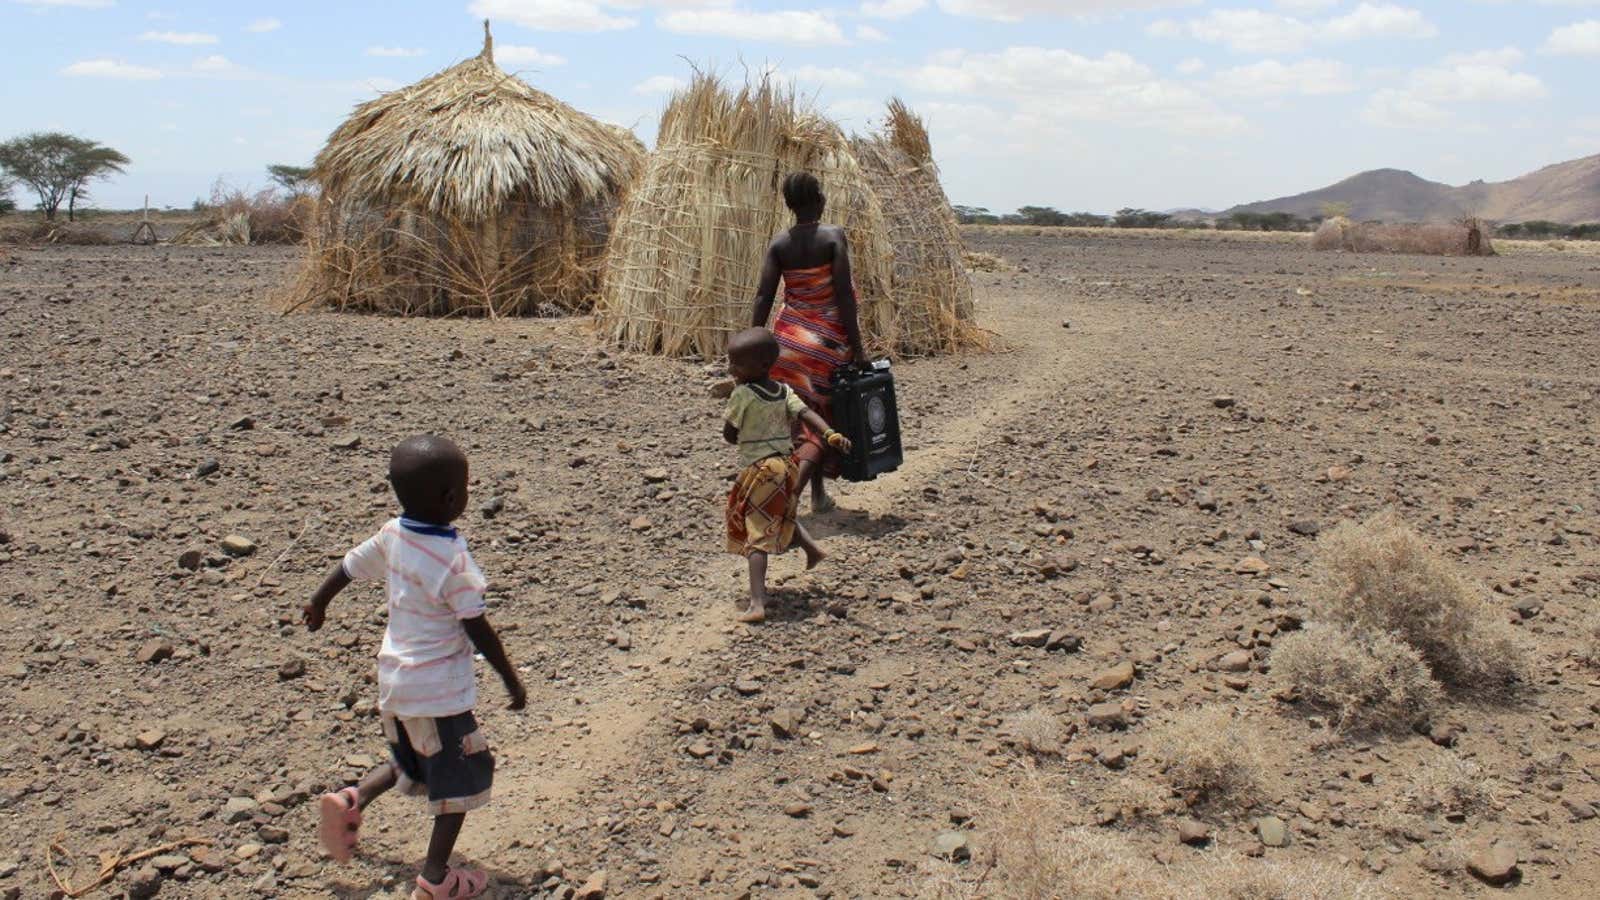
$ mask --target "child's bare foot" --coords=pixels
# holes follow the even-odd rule
[[[757,601],[752,599],[747,609],[738,616],[738,621],[747,624],[756,624],[764,622],[766,618],[764,602]]]
[[[812,506],[812,512],[819,514],[825,514],[834,511],[837,507],[837,503],[829,494],[813,495]]]
[[[827,558],[827,554],[818,547],[814,545],[804,548],[806,560],[806,570],[812,570],[823,561]]]
[[[347,862],[351,857],[357,842],[362,818],[357,790],[353,787],[348,787],[338,792],[325,794],[320,799],[319,842],[330,857],[339,862]]]

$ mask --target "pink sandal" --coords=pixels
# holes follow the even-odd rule
[[[440,883],[435,884],[427,881],[420,873],[416,880],[417,886],[411,894],[411,900],[461,900],[479,896],[484,893],[488,886],[488,875],[483,871],[458,868],[450,868]]]
[[[322,795],[320,802],[320,816],[319,837],[322,849],[337,862],[348,862],[358,841],[362,815],[359,805],[359,794],[354,786],[339,791]]]

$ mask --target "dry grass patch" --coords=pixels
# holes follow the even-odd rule
[[[1452,755],[1439,758],[1418,768],[1406,796],[1406,810],[1416,815],[1459,816],[1477,815],[1494,809],[1500,801],[1500,784],[1475,763]]]
[[[1256,743],[1248,738],[1230,711],[1220,707],[1204,707],[1179,713],[1150,735],[1149,748],[1162,767],[1162,776],[1190,807],[1240,808],[1246,805],[1258,792],[1262,765]]]
[[[1409,729],[1426,720],[1440,701],[1440,689],[1419,651],[1387,634],[1361,631],[1345,625],[1313,623],[1278,642],[1272,653],[1271,668],[1274,679],[1312,707],[1327,712],[1338,730]]]
[[[1019,748],[1035,756],[1056,756],[1061,754],[1070,735],[1058,716],[1044,709],[1036,707],[1007,719],[1003,731],[1012,737]]]
[[[1529,656],[1503,615],[1488,600],[1485,592],[1390,511],[1361,523],[1344,522],[1318,541],[1323,584],[1316,605],[1319,618],[1371,633],[1391,633],[1419,651],[1435,677],[1450,686],[1502,692],[1528,680]]]
[[[1600,612],[1588,617],[1580,628],[1580,644],[1578,652],[1580,661],[1594,668],[1600,668]]]

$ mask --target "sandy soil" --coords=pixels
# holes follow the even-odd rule
[[[213,842],[131,866],[99,895],[335,897],[399,896],[423,853],[427,820],[402,797],[371,810],[361,860],[341,869],[318,859],[312,829],[316,792],[354,777],[383,751],[374,713],[373,658],[384,627],[377,587],[351,589],[318,636],[297,627],[297,609],[335,558],[394,512],[383,478],[388,447],[420,429],[450,433],[472,454],[475,497],[462,526],[492,584],[491,611],[532,691],[526,713],[507,713],[492,674],[482,673],[483,714],[501,764],[493,809],[469,817],[462,852],[497,875],[503,897],[565,896],[604,869],[611,897],[915,896],[928,891],[929,841],[964,820],[980,856],[994,799],[1037,778],[1004,727],[1009,716],[1039,707],[1080,728],[1046,774],[1070,780],[1069,814],[1090,825],[1119,781],[1147,774],[1140,741],[1164,715],[1206,702],[1239,710],[1268,759],[1267,793],[1257,811],[1213,819],[1214,848],[1261,853],[1251,818],[1272,812],[1292,835],[1269,859],[1342,861],[1402,896],[1472,895],[1492,890],[1438,860],[1443,849],[1500,840],[1518,850],[1522,896],[1581,897],[1600,893],[1600,822],[1573,811],[1600,802],[1600,673],[1578,662],[1579,628],[1600,599],[1600,329],[1600,260],[1561,253],[1467,260],[1321,255],[1278,244],[990,233],[974,242],[1020,268],[977,276],[983,317],[1010,352],[898,366],[907,466],[877,483],[841,486],[842,511],[810,520],[834,558],[814,574],[779,560],[777,619],[755,630],[731,623],[743,564],[721,550],[720,504],[736,462],[720,442],[711,368],[600,352],[581,321],[409,321],[270,311],[295,259],[284,249],[66,248],[15,251],[0,263],[0,803],[0,897],[46,897],[49,841],[77,855],[76,884],[93,873],[95,856],[197,837]],[[1539,689],[1503,705],[1456,697],[1437,720],[1460,731],[1450,748],[1417,734],[1336,741],[1274,694],[1265,664],[1272,638],[1303,616],[1315,540],[1289,524],[1329,525],[1393,506],[1487,586],[1537,649]],[[1379,827],[1422,766],[1446,757],[1475,761],[1494,784],[1497,805],[1395,838]],[[1163,821],[1107,825],[1154,861],[1192,853]],[[1014,645],[1009,635],[1040,627],[1082,639],[1075,653]],[[1107,733],[1084,723],[1087,707],[1126,699],[1132,727]],[[1138,666],[1128,690],[1091,690],[1094,676],[1125,660]],[[1217,672],[1218,657],[1243,647],[1253,655],[1249,672]],[[229,534],[257,545],[248,557],[223,552]],[[1261,556],[1270,572],[1234,574],[1242,557]]]

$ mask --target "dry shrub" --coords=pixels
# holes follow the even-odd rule
[[[1053,756],[1062,753],[1067,735],[1059,717],[1045,709],[1037,707],[1011,717],[1003,730],[1012,737],[1021,749],[1037,756]]]
[[[1528,655],[1509,624],[1490,603],[1483,591],[1390,511],[1358,524],[1345,521],[1318,541],[1323,584],[1317,602],[1319,617],[1369,632],[1391,633],[1416,649],[1428,663],[1434,676],[1447,685],[1501,691],[1528,680]]]
[[[968,271],[992,273],[1013,271],[1015,267],[1004,258],[987,252],[970,251],[962,253],[963,264]]]
[[[252,193],[219,180],[213,186],[205,220],[184,230],[173,238],[172,243],[192,245],[242,245],[297,244],[306,236],[316,202],[310,197],[291,195],[270,188]]]
[[[1493,809],[1500,799],[1499,783],[1485,773],[1482,767],[1470,761],[1452,755],[1439,758],[1424,765],[1416,771],[1406,798],[1406,811],[1418,815],[1473,815]]]
[[[104,229],[70,223],[42,220],[36,222],[8,225],[0,228],[0,244],[21,245],[53,244],[64,245],[93,246],[109,245],[116,242]]]
[[[968,865],[928,864],[917,887],[919,895],[947,900],[1056,900],[1063,897],[1078,900],[1375,900],[1389,895],[1381,886],[1338,864],[1318,862],[1256,861],[1226,852],[1190,856],[1177,865],[1163,865],[1125,836],[1115,832],[1072,826],[1060,793],[1035,784],[1016,792],[980,820],[984,827],[975,835],[976,855]]]
[[[1600,668],[1600,613],[1596,613],[1586,619],[1580,630],[1580,644],[1578,652],[1578,659],[1591,667]]]
[[[1363,631],[1340,624],[1313,623],[1281,640],[1272,651],[1271,666],[1273,677],[1283,686],[1291,689],[1312,707],[1328,712],[1339,730],[1408,729],[1426,720],[1440,698],[1440,691],[1419,651],[1387,634]]]
[[[1179,713],[1150,735],[1150,750],[1162,766],[1163,777],[1182,797],[1188,806],[1238,807],[1254,797],[1258,789],[1261,763],[1255,742],[1248,738],[1230,711],[1221,707],[1202,707]]]
[[[1335,217],[1325,221],[1312,236],[1312,246],[1315,250],[1457,256],[1491,256],[1496,255],[1486,230],[1478,219],[1466,219],[1453,223],[1395,224],[1373,223],[1356,223],[1342,217]]]

